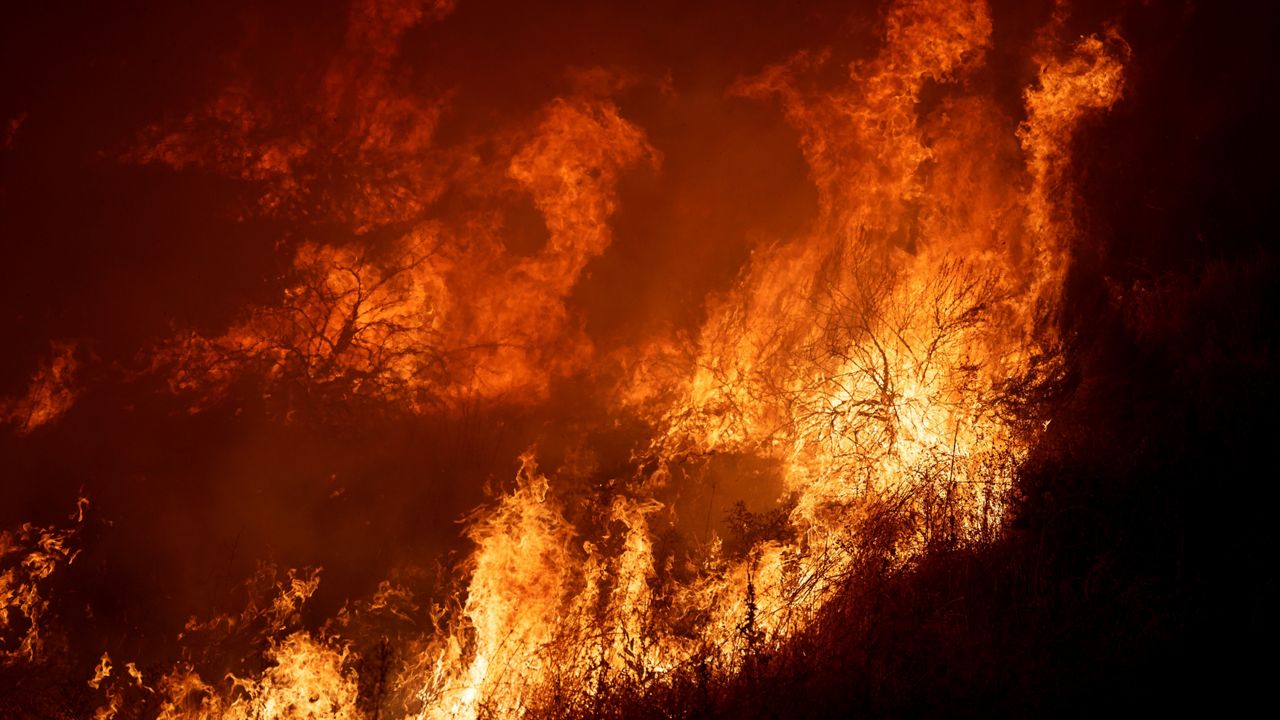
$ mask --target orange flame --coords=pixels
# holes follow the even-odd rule
[[[983,83],[993,24],[985,1],[899,0],[885,14],[881,52],[838,69],[844,78],[833,90],[825,80],[835,52],[805,52],[734,85],[733,95],[777,103],[797,133],[818,197],[818,216],[804,233],[757,247],[734,285],[709,302],[706,321],[693,337],[655,340],[608,358],[627,370],[612,392],[615,413],[640,416],[654,431],[635,464],[583,521],[558,479],[539,472],[532,450],[522,457],[514,490],[471,519],[468,535],[477,544],[457,611],[437,635],[422,640],[392,683],[400,716],[421,718],[516,717],[533,712],[586,715],[609,692],[652,689],[689,666],[732,675],[804,629],[860,565],[902,566],[928,549],[986,540],[1000,523],[1011,474],[1036,430],[1007,412],[1011,383],[1054,371],[1058,341],[1051,329],[1075,231],[1068,178],[1073,132],[1092,113],[1110,108],[1122,95],[1127,46],[1117,37],[1085,37],[1064,54],[1055,53],[1056,20],[1043,34],[1037,83],[1023,94],[1025,120],[993,99]],[[258,184],[262,212],[295,215],[315,201],[321,174],[336,169],[360,177],[342,196],[317,203],[352,236],[338,243],[299,242],[279,302],[249,309],[223,333],[184,333],[155,351],[155,365],[200,408],[240,381],[257,382],[287,416],[303,405],[371,401],[413,412],[451,408],[471,399],[528,401],[600,360],[567,300],[590,262],[609,247],[621,173],[660,161],[646,137],[599,88],[556,99],[542,107],[530,129],[496,139],[495,161],[470,150],[437,148],[433,134],[448,98],[420,99],[394,81],[388,68],[407,27],[448,13],[450,3],[357,2],[344,52],[322,77],[316,111],[328,120],[299,134],[282,129],[271,106],[247,88],[234,87],[173,130],[152,129],[134,160],[202,166]],[[337,623],[315,633],[301,629],[298,615],[320,583],[317,570],[271,578],[273,600],[187,628],[186,637],[256,628],[264,644],[259,666],[211,680],[207,669],[185,661],[154,683],[160,718],[359,718],[383,712],[363,709],[358,654]],[[776,469],[780,489],[763,508],[735,510],[729,532],[710,532],[679,556],[659,553],[659,531],[682,529],[680,477],[702,479],[711,458],[746,457]],[[0,579],[1,659],[38,653],[39,582],[74,557],[57,534],[27,527],[0,538],[0,558],[37,546]],[[489,206],[514,197],[529,198],[544,219],[548,237],[538,250],[521,254],[503,243],[504,217]],[[423,208],[457,186],[482,208],[460,220],[424,219]],[[48,390],[43,417],[61,412],[60,391]],[[113,672],[105,653],[91,683],[97,689]],[[386,585],[370,607],[401,606]],[[119,696],[110,696],[104,718],[115,714]],[[368,241],[375,228],[394,239]]]
[[[7,399],[0,398],[0,422],[14,425],[17,432],[24,435],[59,418],[71,408],[79,394],[76,385],[79,363],[76,357],[77,345],[71,342],[54,342],[52,346],[52,357],[40,366],[32,378],[27,392],[23,397]]]
[[[80,551],[73,543],[88,506],[88,500],[82,497],[77,503],[77,512],[70,518],[77,524],[71,528],[39,527],[30,523],[23,524],[15,531],[0,531],[0,667],[21,662],[35,662],[43,659],[47,637],[45,624],[49,610],[47,586],[56,572],[74,562]]]
[[[1121,93],[1123,50],[1092,37],[1080,42],[1066,61],[1043,61],[1038,87],[1027,91],[1027,120],[1020,125],[979,96],[964,93],[966,78],[980,69],[991,28],[985,5],[903,2],[889,12],[883,53],[850,66],[847,87],[814,91],[808,78],[831,60],[807,53],[740,84],[736,92],[755,97],[778,96],[800,135],[819,193],[820,216],[807,236],[758,249],[736,287],[717,300],[683,371],[668,346],[656,346],[631,365],[633,382],[618,389],[621,400],[649,416],[660,431],[649,451],[660,468],[696,456],[743,452],[780,461],[793,534],[759,540],[745,557],[728,556],[717,543],[705,551],[702,570],[694,581],[666,589],[674,606],[704,619],[697,629],[680,631],[652,613],[654,564],[645,496],[662,491],[663,471],[641,480],[636,497],[615,507],[629,529],[624,550],[609,558],[572,550],[575,530],[548,498],[548,480],[523,469],[521,486],[471,531],[479,544],[465,611],[475,648],[450,661],[454,679],[426,717],[520,714],[566,685],[591,694],[594,680],[632,665],[652,678],[701,654],[732,670],[758,645],[779,642],[805,626],[864,552],[857,532],[887,505],[915,520],[890,548],[901,563],[932,544],[978,540],[998,524],[1010,470],[1029,437],[1001,411],[1006,386],[1054,351],[1042,319],[1055,307],[1070,238],[1070,209],[1048,190],[1064,176],[1072,131],[1089,111],[1112,105]],[[926,82],[951,83],[958,91],[931,115],[918,117],[916,108]],[[566,574],[572,558],[583,574]]]

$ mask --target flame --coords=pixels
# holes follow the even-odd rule
[[[33,376],[25,395],[18,398],[0,399],[0,423],[12,424],[20,435],[24,435],[57,420],[72,407],[78,397],[77,378],[79,363],[76,356],[77,346],[74,342],[53,342],[51,357],[41,364]]]
[[[128,158],[137,163],[158,163],[177,168],[201,168],[254,183],[257,189],[257,210],[271,216],[302,217],[322,208],[327,220],[348,223],[363,233],[390,222],[412,220],[442,189],[430,152],[437,122],[444,107],[444,98],[424,98],[393,78],[391,66],[404,33],[419,24],[437,21],[451,13],[453,0],[355,0],[349,11],[346,38],[320,74],[310,80],[311,97],[303,107],[290,107],[286,101],[243,82],[231,82],[212,102],[178,120],[159,123],[147,129]],[[327,196],[323,180],[334,175],[353,179],[342,193]],[[300,110],[315,121],[300,129],[291,118]]]
[[[179,668],[163,677],[159,689],[162,700],[157,717],[166,720],[181,720],[216,717],[220,718],[276,720],[311,718],[353,719],[363,717],[358,708],[356,679],[346,668],[348,652],[300,631],[273,643],[265,655],[269,666],[257,677],[250,679],[228,675],[231,691],[223,695],[188,667]]]
[[[92,677],[87,684],[92,689],[102,691],[106,697],[106,704],[98,707],[94,713],[94,720],[110,720],[116,717],[121,710],[128,706],[129,699],[127,696],[130,690],[138,689],[149,693],[154,691],[144,684],[142,673],[133,662],[126,663],[125,670],[128,680],[118,674],[113,676],[114,667],[108,652],[104,652],[101,657]]]
[[[1066,50],[1058,39],[1061,12],[1041,35],[1037,80],[1021,97],[1024,118],[992,96],[985,74],[993,24],[985,1],[899,0],[885,12],[880,52],[842,65],[837,50],[803,52],[733,85],[733,96],[778,105],[797,135],[817,193],[818,215],[800,235],[758,245],[733,285],[708,301],[706,321],[690,336],[653,339],[607,357],[595,349],[568,301],[590,262],[607,251],[623,173],[660,164],[660,155],[609,95],[610,83],[588,75],[581,89],[547,103],[520,129],[499,134],[488,151],[438,145],[435,128],[449,98],[414,95],[389,68],[407,29],[446,16],[451,2],[356,2],[342,50],[317,80],[311,109],[321,120],[298,131],[279,119],[285,112],[252,87],[231,86],[198,113],[148,130],[131,160],[211,170],[253,184],[257,213],[332,223],[347,231],[340,242],[298,241],[277,301],[252,307],[219,333],[181,332],[152,350],[149,360],[197,410],[225,399],[236,383],[256,383],[285,417],[365,401],[416,413],[448,411],[472,400],[530,402],[548,397],[553,383],[611,363],[623,369],[608,395],[615,415],[640,418],[653,433],[634,456],[633,468],[586,502],[571,492],[574,479],[540,472],[533,449],[522,456],[513,489],[470,518],[466,535],[476,544],[454,605],[426,619],[406,591],[385,583],[371,602],[314,631],[303,628],[302,609],[319,588],[320,571],[261,569],[244,612],[189,622],[179,642],[214,649],[253,637],[257,648],[231,669],[191,650],[148,688],[132,663],[125,685],[104,652],[88,685],[107,694],[101,719],[124,708],[126,686],[164,718],[291,718],[592,716],[611,697],[648,692],[689,673],[740,674],[809,626],[835,592],[868,568],[901,568],[928,550],[990,539],[1001,520],[1012,471],[1034,438],[1035,428],[1010,410],[1015,384],[1056,372],[1060,340],[1052,329],[1075,232],[1068,173],[1076,128],[1121,98],[1128,48],[1115,34],[1085,37]],[[0,662],[34,659],[41,651],[47,577],[76,557],[65,532],[26,525],[0,539]],[[681,505],[722,458],[746,458],[776,472],[779,490],[750,510],[743,502],[719,528],[692,539]],[[351,628],[361,611],[433,626],[375,693]],[[35,378],[28,399],[3,411],[26,432],[64,412],[73,399],[74,354],[67,349]],[[501,204],[515,198],[529,200],[545,220],[546,242],[528,253],[507,246]],[[463,193],[479,208],[459,219],[431,217],[426,210],[448,191]],[[357,178],[336,197],[319,197],[331,172]],[[683,547],[664,547],[664,533],[682,536]]]
[[[289,718],[330,718],[339,719],[356,718],[356,680],[342,669],[346,659],[346,652],[317,641],[304,633],[294,633],[272,647],[267,656],[271,666],[262,676],[251,680],[233,678],[234,685],[244,693],[222,711],[224,717],[271,720]]]
[[[88,685],[94,689],[98,689],[104,680],[111,675],[112,667],[109,654],[104,652],[99,664],[95,669],[93,678],[88,681]]]
[[[13,531],[0,531],[0,668],[19,663],[36,663],[44,660],[48,638],[46,625],[50,609],[48,587],[55,573],[73,563],[81,551],[74,544],[89,501],[82,497],[77,503],[77,512],[70,517],[76,524],[70,528],[40,527],[31,523],[25,523]]]
[[[660,339],[623,360],[627,378],[614,390],[620,411],[643,415],[656,431],[637,474],[584,529],[527,452],[513,491],[469,524],[476,547],[458,616],[399,677],[408,716],[422,718],[512,717],[531,712],[585,714],[610,691],[657,686],[685,667],[732,673],[802,629],[859,564],[905,563],[928,547],[982,540],[998,525],[1011,471],[1032,437],[1004,408],[1010,381],[1052,371],[1057,340],[1045,320],[1055,309],[1074,227],[1065,183],[1073,131],[1089,113],[1111,106],[1122,94],[1125,47],[1117,38],[1085,37],[1064,57],[1045,51],[1020,123],[977,90],[992,29],[986,4],[896,2],[885,17],[884,47],[877,56],[849,63],[843,87],[821,87],[814,79],[834,63],[830,52],[802,53],[736,85],[737,96],[777,101],[797,131],[818,193],[819,213],[807,234],[758,247],[735,286],[712,301],[706,323],[686,344]],[[268,379],[297,371],[314,387],[353,377],[350,393],[402,399],[409,408],[462,395],[490,397],[515,390],[544,392],[548,376],[582,368],[592,349],[568,318],[563,301],[589,261],[607,248],[618,172],[656,154],[611,102],[579,97],[551,102],[531,137],[511,155],[506,172],[544,214],[550,239],[531,257],[514,258],[485,236],[459,256],[452,227],[426,223],[402,238],[388,261],[345,247],[300,246],[294,266],[303,278],[279,307],[261,309],[219,339],[192,338],[178,382],[196,384],[257,362]],[[781,468],[781,500],[771,511],[736,515],[737,547],[715,537],[690,555],[691,571],[679,572],[655,553],[655,529],[675,523],[673,467],[697,473],[698,458],[730,455],[764,458]],[[199,695],[198,713],[309,713],[315,705],[338,717],[356,704],[346,648],[300,632],[272,641],[268,669],[252,680],[232,676],[236,700],[212,705],[213,689],[188,672],[167,679],[171,699]],[[921,94],[930,82],[950,91],[934,111],[918,113]],[[188,359],[206,354],[201,375]]]
[[[640,131],[621,117],[616,106],[607,100],[581,97],[554,101],[543,109],[536,131],[511,156],[505,175],[531,197],[544,216],[550,235],[546,245],[530,257],[514,255],[501,246],[499,218],[484,218],[461,229],[427,220],[379,252],[359,243],[334,247],[304,242],[294,256],[293,277],[279,305],[256,308],[222,335],[210,338],[194,333],[176,337],[155,353],[153,364],[170,369],[170,384],[176,392],[192,391],[196,410],[220,399],[231,384],[248,374],[262,381],[269,399],[280,395],[287,413],[302,403],[286,394],[291,386],[302,386],[314,401],[377,399],[415,412],[446,407],[460,400],[520,396],[529,401],[545,396],[551,380],[582,369],[593,352],[589,342],[567,313],[565,301],[588,261],[604,252],[612,239],[606,222],[616,207],[616,182],[624,168],[657,158]]]
[[[985,3],[902,2],[889,10],[882,53],[849,65],[845,88],[816,90],[812,79],[832,62],[828,53],[804,53],[739,84],[735,93],[779,100],[797,130],[819,194],[819,216],[808,235],[758,248],[735,287],[716,300],[706,323],[687,351],[662,343],[644,350],[616,394],[623,405],[648,416],[658,432],[647,453],[653,471],[611,507],[625,530],[621,549],[605,556],[573,526],[526,456],[518,488],[470,530],[479,545],[467,594],[465,630],[444,662],[454,673],[442,686],[436,673],[423,717],[511,716],[538,709],[557,715],[634,676],[642,685],[695,660],[729,672],[805,627],[857,563],[874,554],[876,525],[889,512],[900,522],[881,550],[901,564],[930,546],[983,539],[998,525],[1010,474],[1031,437],[1004,409],[1010,381],[1034,372],[1051,373],[1056,342],[1044,319],[1055,309],[1072,230],[1070,204],[1059,201],[1073,131],[1090,112],[1111,106],[1121,95],[1125,49],[1117,39],[1084,38],[1065,59],[1042,58],[1038,84],[1025,93],[1027,118],[1021,124],[966,87],[981,69],[992,27]],[[746,553],[728,553],[718,541],[704,549],[694,579],[662,588],[666,613],[655,612],[655,561],[649,516],[660,509],[671,466],[727,453],[769,458],[782,467],[783,497],[772,536],[761,518],[747,513],[742,525],[756,533]],[[925,83],[946,83],[955,93],[924,118],[916,111]],[[679,627],[680,617],[701,618],[696,628]]]

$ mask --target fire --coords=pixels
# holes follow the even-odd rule
[[[474,631],[474,654],[458,687],[445,689],[439,706],[444,717],[476,716],[478,703],[492,702],[492,711],[502,716],[519,710],[522,693],[546,671],[545,661],[539,657],[541,650],[553,642],[556,625],[546,621],[559,615],[571,580],[573,530],[547,497],[547,479],[538,473],[531,457],[526,456],[516,492],[504,500],[491,515],[478,522],[470,531],[481,547],[476,555],[464,613]]]
[[[589,260],[603,253],[612,240],[606,223],[615,208],[616,177],[627,166],[656,159],[640,131],[620,117],[613,103],[585,97],[551,102],[536,129],[510,158],[505,178],[484,181],[512,183],[529,193],[545,217],[551,238],[537,254],[515,258],[502,247],[497,218],[481,218],[463,227],[445,227],[431,220],[414,227],[391,248],[376,255],[358,245],[333,248],[304,242],[295,254],[292,277],[280,305],[250,309],[248,317],[212,339],[193,333],[173,339],[154,355],[156,366],[169,369],[173,389],[193,393],[196,409],[223,396],[229,386],[246,375],[259,379],[270,400],[298,382],[313,398],[279,398],[286,414],[305,401],[324,403],[377,399],[420,412],[465,400],[545,396],[550,380],[581,370],[592,352],[589,342],[569,319],[564,302]]]
[[[48,585],[57,572],[74,562],[80,551],[75,545],[76,536],[88,505],[88,499],[81,498],[71,519],[77,524],[71,528],[41,527],[27,522],[14,531],[0,532],[0,668],[22,662],[33,662],[42,658],[47,651],[48,631],[46,624],[49,612]]]
[[[885,12],[878,52],[842,62],[839,49],[802,52],[734,84],[732,96],[778,107],[796,133],[817,194],[818,215],[802,234],[759,244],[732,285],[708,300],[706,321],[692,334],[645,339],[611,354],[595,348],[570,300],[591,261],[607,253],[624,172],[660,172],[661,154],[599,82],[543,104],[522,128],[502,132],[487,146],[443,147],[435,136],[449,98],[415,95],[391,70],[400,39],[414,25],[444,19],[452,3],[355,2],[342,52],[316,83],[315,122],[294,129],[253,89],[232,85],[201,111],[149,129],[130,161],[206,169],[256,187],[256,214],[341,225],[340,242],[296,241],[277,302],[254,305],[218,332],[183,330],[148,352],[148,363],[199,413],[247,382],[284,418],[365,402],[417,414],[452,412],[473,402],[537,403],[565,379],[616,379],[602,394],[615,417],[637,418],[651,433],[635,450],[631,469],[583,500],[572,477],[538,469],[536,450],[526,452],[512,488],[469,519],[466,534],[475,544],[452,607],[431,614],[388,583],[364,610],[416,623],[422,636],[400,644],[398,664],[370,690],[369,649],[355,636],[352,606],[320,629],[307,629],[301,615],[320,585],[320,569],[279,573],[265,566],[245,611],[187,623],[181,660],[152,673],[102,654],[88,685],[106,698],[97,716],[114,717],[132,702],[158,718],[457,718],[592,715],[610,699],[656,691],[699,673],[727,677],[746,671],[809,626],[828,600],[863,567],[902,567],[928,550],[989,540],[1000,524],[1011,471],[1034,438],[1035,426],[1012,409],[1018,385],[1056,372],[1060,340],[1052,331],[1075,225],[1067,172],[1075,129],[1122,97],[1127,46],[1114,33],[1061,44],[1056,23],[1041,33],[1037,77],[1017,110],[997,102],[986,75],[993,23],[984,1],[899,0]],[[25,525],[0,537],[0,662],[31,660],[43,652],[47,578],[76,558],[71,532]],[[724,457],[755,463],[778,487],[694,532],[690,498]],[[34,378],[28,398],[0,407],[26,433],[69,408],[76,362],[68,345]],[[503,203],[530,200],[545,223],[546,241],[530,252],[509,245]],[[460,193],[475,210],[440,219],[424,210],[448,192]],[[243,662],[208,657],[202,650],[239,644]],[[319,180],[334,174],[357,178],[336,192]]]
[[[1044,60],[1038,86],[1026,93],[1027,119],[1019,125],[962,88],[967,74],[980,68],[991,29],[985,6],[901,3],[888,15],[885,50],[876,58],[851,64],[845,90],[813,92],[807,79],[831,60],[805,54],[742,83],[736,92],[779,99],[799,132],[819,193],[821,213],[810,235],[759,249],[736,286],[717,300],[682,372],[663,374],[672,364],[635,364],[618,397],[641,406],[659,431],[647,453],[659,469],[700,456],[740,452],[777,461],[783,469],[786,531],[757,539],[743,556],[731,556],[717,543],[705,549],[694,581],[661,588],[670,614],[655,613],[655,560],[649,535],[668,479],[665,469],[641,476],[612,512],[626,530],[622,549],[602,558],[591,540],[575,553],[576,531],[548,496],[548,478],[533,474],[528,456],[518,488],[470,530],[478,545],[463,617],[475,647],[453,663],[455,678],[426,717],[512,716],[531,709],[563,714],[603,687],[660,682],[664,673],[697,660],[734,672],[753,654],[803,629],[864,552],[861,530],[888,506],[910,520],[890,547],[900,563],[934,544],[979,540],[998,524],[1009,470],[1030,437],[1002,411],[1009,382],[1033,371],[1051,372],[1055,338],[1040,329],[1054,306],[1066,255],[1071,214],[1048,191],[1061,177],[1074,127],[1088,112],[1114,103],[1122,85],[1122,43],[1086,37],[1065,60]],[[929,117],[917,118],[915,109],[925,82],[950,83],[960,90]],[[695,629],[676,629],[673,617],[702,617]],[[653,348],[643,356],[662,358],[664,348]],[[564,697],[566,685],[586,697]]]
[[[331,718],[352,719],[362,717],[357,700],[357,683],[351,673],[344,669],[348,658],[347,652],[315,639],[304,633],[295,633],[273,643],[265,655],[269,665],[259,678],[247,679],[228,675],[231,691],[224,696],[187,667],[176,669],[163,678],[159,690],[162,698],[157,717],[166,720],[182,720],[215,717],[221,718],[279,720],[298,718]]]
[[[55,421],[72,407],[78,395],[76,384],[79,365],[76,355],[77,348],[74,342],[54,342],[50,359],[41,365],[31,379],[28,390],[24,396],[15,398],[0,398],[0,423],[12,424],[21,435],[29,433],[37,428]]]

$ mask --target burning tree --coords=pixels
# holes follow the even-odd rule
[[[392,253],[376,258],[360,246],[335,248],[306,243],[297,251],[292,281],[284,292],[281,305],[258,308],[223,335],[211,339],[194,333],[172,340],[156,355],[156,363],[172,366],[170,384],[176,392],[200,390],[197,401],[205,404],[223,401],[230,386],[246,376],[259,383],[267,400],[276,402],[286,413],[314,401],[332,407],[371,398],[419,408],[433,399],[425,392],[444,371],[444,352],[436,325],[440,295],[432,292],[432,259],[438,245],[431,239],[409,238]]]

